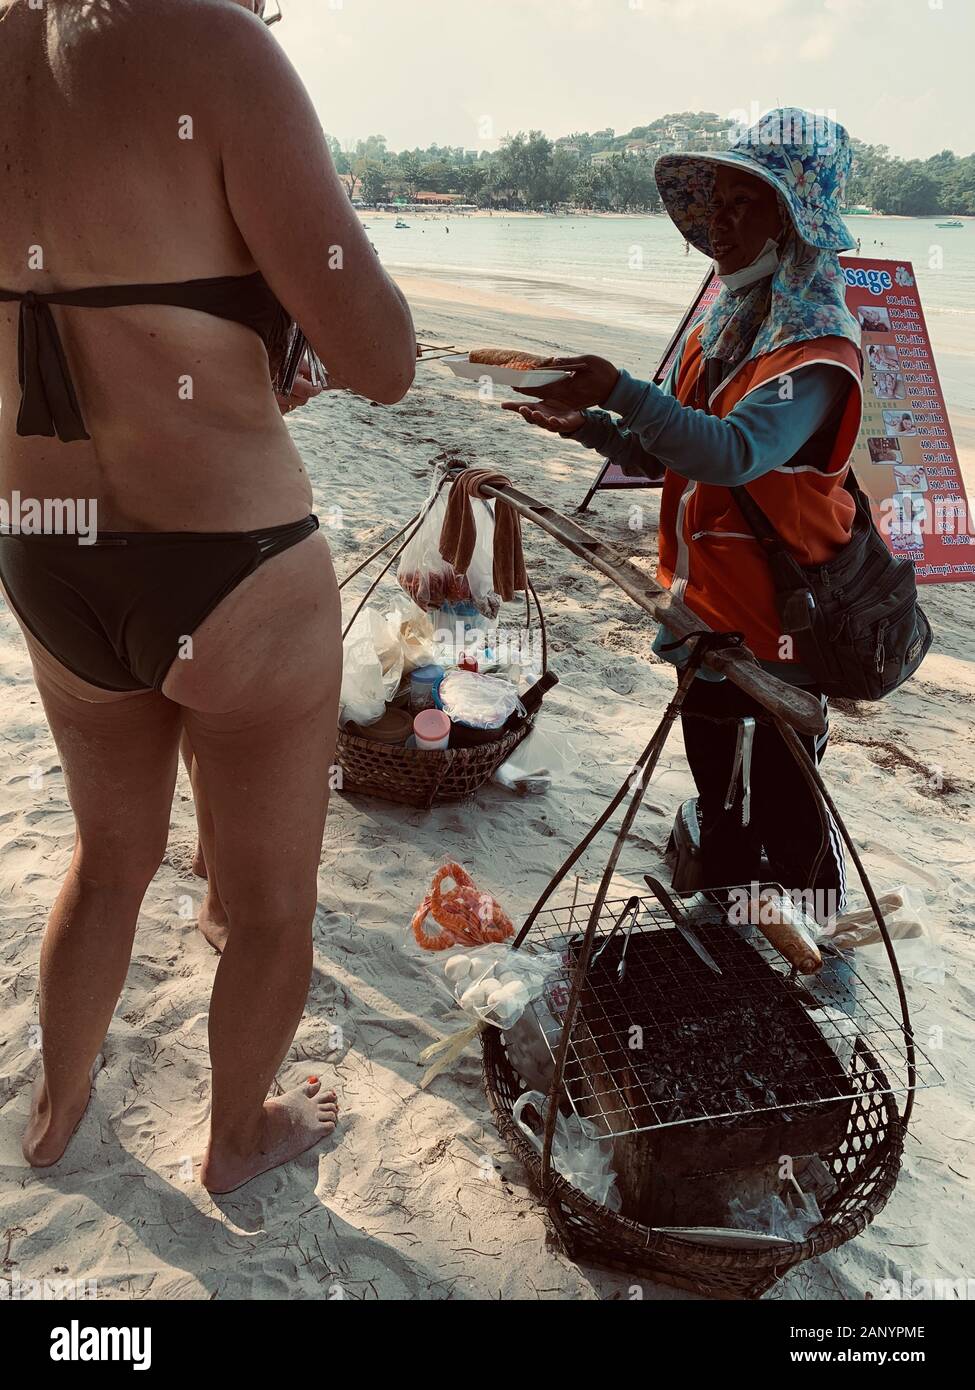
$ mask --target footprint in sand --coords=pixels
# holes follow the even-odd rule
[[[631,693],[635,687],[634,679],[625,668],[618,666],[611,666],[603,669],[602,674],[602,679],[607,686],[618,694],[625,695]]]

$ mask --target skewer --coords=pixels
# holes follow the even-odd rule
[[[416,361],[421,362],[438,360],[457,351],[455,345],[443,345],[429,344],[418,341],[416,345],[419,351]]]

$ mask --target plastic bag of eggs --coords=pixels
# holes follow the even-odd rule
[[[444,974],[461,1008],[475,1017],[498,1024],[502,1028],[508,1027],[521,1017],[528,1004],[542,992],[550,964],[520,951],[513,951],[504,944],[483,949],[461,950],[450,954],[444,962]]]

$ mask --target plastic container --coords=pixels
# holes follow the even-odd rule
[[[405,710],[388,705],[386,710],[380,718],[372,723],[364,725],[350,721],[346,728],[348,733],[356,737],[389,745],[405,744],[412,731],[413,723],[411,715]]]
[[[431,664],[417,668],[412,673],[410,679],[410,694],[409,707],[414,715],[424,710],[431,709],[435,707],[434,686],[444,677],[444,668],[438,665]]]
[[[413,721],[413,730],[417,750],[430,750],[447,749],[451,730],[451,720],[442,710],[431,708],[423,710],[416,715]]]

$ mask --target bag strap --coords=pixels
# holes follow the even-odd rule
[[[762,509],[751,496],[743,484],[728,489],[765,554],[770,569],[784,632],[795,636],[810,631],[816,599],[807,576]]]
[[[745,485],[729,486],[728,490],[737,504],[747,524],[759,542],[766,548],[776,545],[784,547],[784,543],[765,513],[748,491]]]
[[[767,516],[748,491],[746,485],[737,485],[727,489],[737,504],[747,524],[757,539],[767,551],[787,554],[791,557],[791,553]],[[843,486],[853,498],[858,511],[865,511],[870,516],[868,502],[850,465]]]

